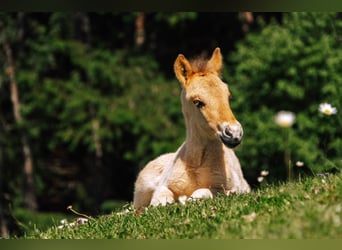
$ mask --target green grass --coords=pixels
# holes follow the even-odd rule
[[[68,215],[60,213],[46,212],[43,213],[39,212],[33,212],[26,209],[20,208],[18,208],[13,211],[12,217],[16,220],[17,225],[23,234],[29,234],[34,231],[39,229],[40,230],[47,230],[58,223],[63,219],[73,220],[73,216]]]
[[[183,205],[178,203],[163,207],[150,207],[138,216],[132,211],[122,214],[114,213],[94,218],[85,224],[77,225],[73,227],[61,229],[54,227],[44,230],[35,229],[23,238],[72,239],[113,239],[205,239],[276,238],[281,239],[296,238],[302,239],[309,238],[342,238],[342,174],[338,175],[320,176],[296,182],[288,183],[275,186],[266,186],[249,194],[226,197],[222,195],[210,200],[193,201]]]

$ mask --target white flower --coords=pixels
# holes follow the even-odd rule
[[[88,220],[88,219],[80,217],[81,218],[77,218],[76,222],[78,223],[76,224],[84,224],[89,221]]]
[[[294,123],[296,118],[294,113],[289,111],[280,111],[276,114],[275,118],[275,122],[280,126],[285,128],[286,127],[291,127]]]
[[[260,175],[264,177],[268,175],[269,173],[269,171],[265,170],[264,170],[260,172]]]
[[[120,215],[124,215],[130,212],[131,211],[128,207],[128,209],[125,209],[125,210],[121,212],[117,212],[116,214],[122,216]]]
[[[264,179],[264,177],[260,176],[257,178],[257,180],[260,184]]]
[[[297,161],[296,164],[297,167],[303,167],[304,166],[304,162],[300,161]]]
[[[327,103],[323,103],[319,105],[319,112],[320,112],[325,115],[328,115],[329,116],[337,113],[337,109],[336,108],[331,106],[332,105]]]
[[[67,219],[63,219],[59,222],[63,225],[64,225],[68,223]]]
[[[76,226],[76,224],[84,224],[89,221],[87,220],[89,219],[83,218],[79,217],[81,218],[77,218],[76,221],[69,223],[68,223],[67,219],[64,219],[60,221],[61,225],[56,228],[60,229],[67,228]]]

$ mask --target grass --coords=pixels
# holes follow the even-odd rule
[[[336,175],[319,176],[300,181],[272,186],[267,185],[246,195],[235,195],[227,197],[222,195],[210,200],[193,201],[183,205],[178,203],[163,207],[150,207],[138,216],[131,208],[131,204],[126,204],[130,211],[126,213],[114,213],[93,218],[86,223],[58,230],[57,225],[46,230],[35,229],[23,237],[29,239],[160,239],[255,239],[259,238],[270,239],[275,238],[279,239],[336,238],[342,238],[342,174]]]
[[[37,230],[39,224],[39,230],[43,231],[47,230],[58,223],[63,219],[73,220],[72,216],[60,213],[48,212],[41,213],[29,211],[30,210],[19,208],[18,208],[13,211],[12,217],[16,220],[15,221],[21,232],[21,234],[29,234],[33,231]]]

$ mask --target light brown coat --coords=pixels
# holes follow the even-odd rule
[[[223,192],[228,195],[232,193],[242,193],[249,192],[250,188],[243,176],[239,161],[232,149],[241,142],[243,133],[242,126],[236,119],[230,108],[229,101],[230,92],[227,85],[221,80],[222,56],[219,48],[216,48],[208,61],[201,59],[190,62],[180,53],[174,64],[175,74],[182,87],[181,99],[182,103],[182,109],[186,123],[186,139],[176,152],[162,155],[147,164],[139,174],[135,184],[134,199],[134,207],[139,210],[150,205],[163,205],[177,201],[180,196],[185,196],[194,198],[211,198],[218,192]]]

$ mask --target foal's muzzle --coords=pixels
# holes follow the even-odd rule
[[[227,147],[232,148],[233,148],[239,145],[241,142],[243,135],[243,131],[242,127],[240,123],[237,122],[233,124],[226,124],[222,126],[223,125],[220,126],[221,128],[220,138],[221,140]]]

